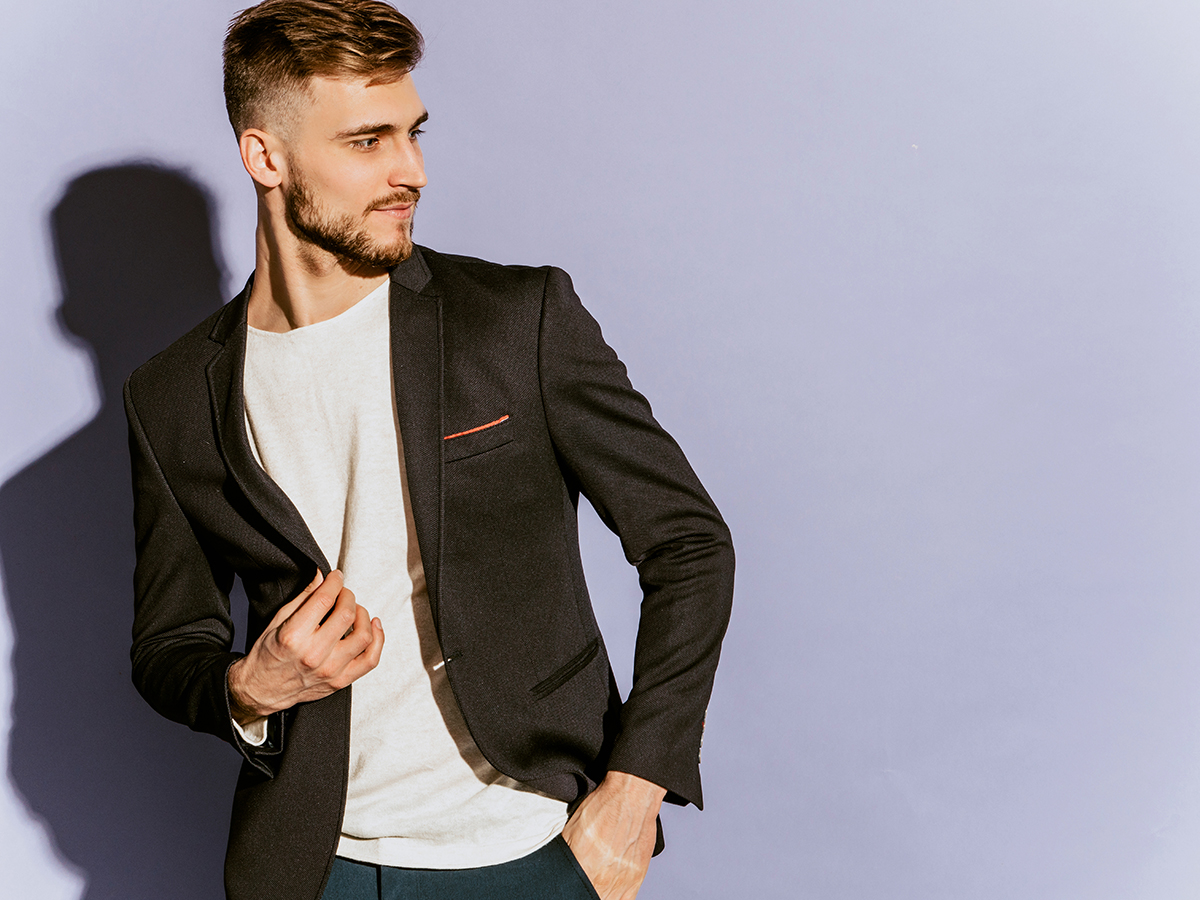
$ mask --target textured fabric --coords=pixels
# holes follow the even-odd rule
[[[728,530],[675,442],[660,427],[561,269],[498,266],[421,249],[393,272],[390,299],[393,381],[414,522],[447,677],[475,743],[492,767],[567,803],[576,802],[611,769],[638,775],[666,788],[668,802],[702,804],[698,754],[702,725],[733,596],[733,552]],[[136,547],[133,683],[160,714],[226,740],[246,758],[234,798],[225,883],[231,900],[318,900],[332,863],[347,789],[351,688],[272,716],[264,748],[248,747],[231,727],[226,671],[235,660],[228,594],[236,574],[249,597],[248,642],[256,638],[276,610],[330,565],[294,506],[254,460],[245,426],[242,390],[248,290],[133,374],[124,389],[133,464]],[[627,559],[637,567],[643,593],[632,692],[621,702],[584,584],[577,534],[576,505],[582,493],[619,537]]]
[[[504,864],[465,870],[443,871],[382,867],[338,858],[334,863],[322,900],[597,900],[598,896],[563,839],[559,837],[533,854]]]
[[[251,447],[266,472],[293,501],[328,561],[344,573],[346,587],[384,624],[386,640],[378,667],[355,682],[351,706],[350,773],[338,855],[361,861],[404,867],[463,868],[495,864],[528,855],[560,832],[566,820],[566,803],[531,791],[492,767],[475,746],[450,688],[430,610],[402,461],[391,375],[387,281],[341,315],[281,334],[248,328],[244,392]]]

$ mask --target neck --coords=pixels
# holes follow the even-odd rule
[[[260,206],[259,224],[256,233],[256,262],[254,282],[248,302],[248,322],[252,327],[267,331],[284,332],[330,319],[349,309],[387,279],[387,270],[351,267],[333,254],[297,238],[283,222],[270,215]]]

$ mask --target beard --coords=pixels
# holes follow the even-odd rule
[[[333,215],[322,209],[303,179],[298,174],[284,191],[285,215],[289,228],[298,238],[324,250],[345,262],[370,268],[389,269],[408,258],[412,252],[413,215],[399,224],[397,235],[391,243],[380,242],[368,232],[365,220],[372,210],[406,203],[416,204],[421,194],[416,190],[400,191],[378,199],[357,219],[350,214]]]

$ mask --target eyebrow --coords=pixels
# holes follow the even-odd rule
[[[376,134],[385,135],[394,133],[399,130],[395,124],[389,123],[367,123],[341,131],[334,135],[334,140],[342,140],[369,134]],[[406,131],[411,131],[419,127],[429,119],[429,111],[424,111]]]

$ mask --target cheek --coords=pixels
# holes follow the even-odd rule
[[[381,198],[386,197],[392,190],[389,184],[386,169],[380,165],[358,167],[352,172],[348,172],[344,184],[349,194],[354,198],[352,202],[361,208],[365,208],[373,204]]]
[[[313,188],[320,191],[327,206],[348,210],[360,210],[370,204],[380,193],[380,175],[377,167],[372,160],[352,157],[328,161],[318,176],[316,172],[311,183]],[[381,183],[386,187],[386,180]]]

